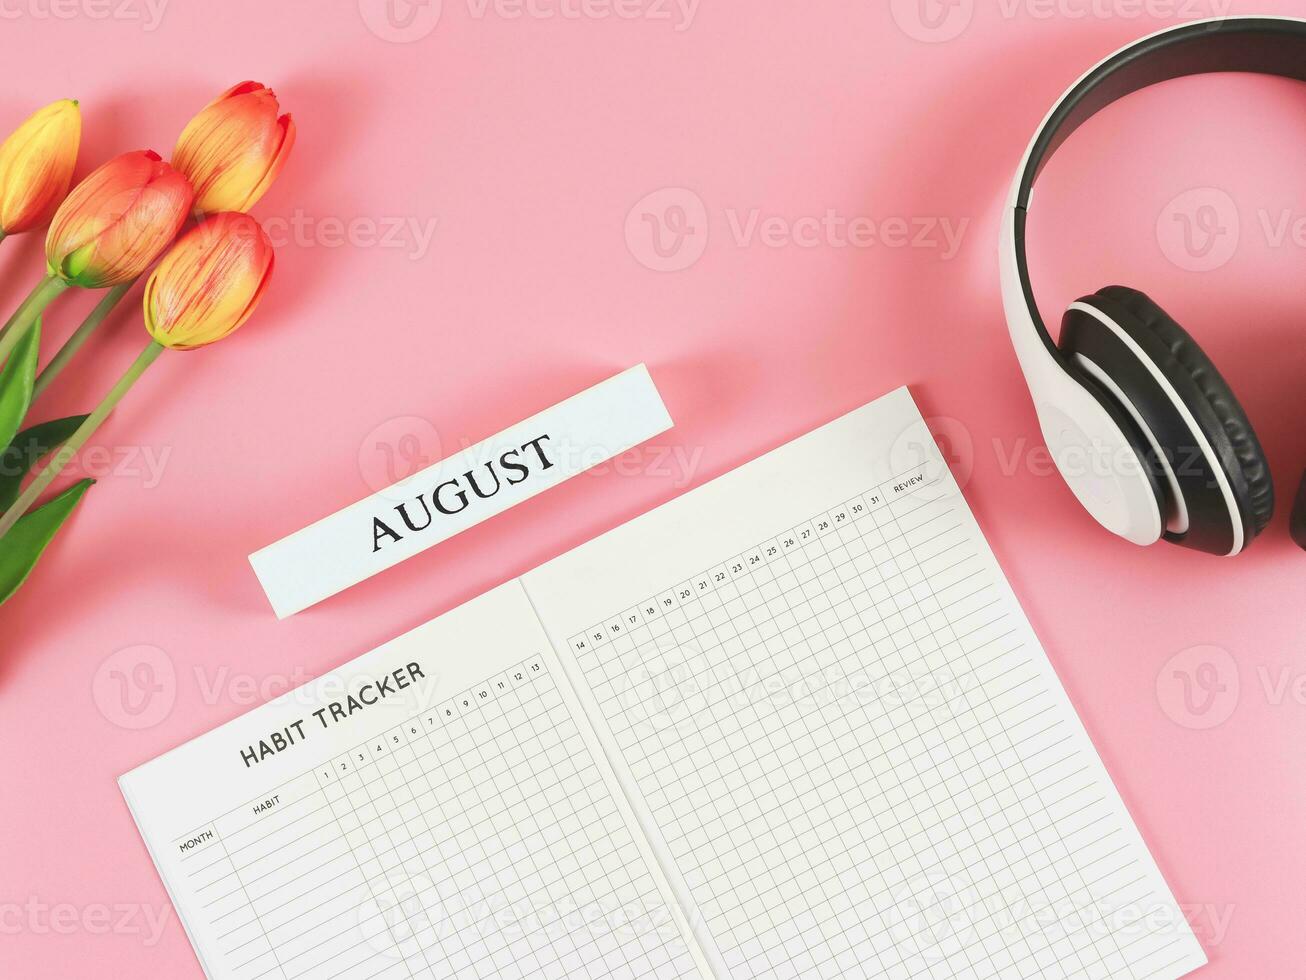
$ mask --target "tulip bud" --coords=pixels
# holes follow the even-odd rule
[[[259,221],[244,213],[226,212],[206,217],[174,245],[148,279],[143,300],[146,329],[157,344],[174,350],[190,350],[219,341],[240,327],[256,308],[271,277],[275,252]]]
[[[141,275],[176,235],[187,217],[193,197],[190,182],[152,151],[133,151],[114,158],[91,173],[73,189],[55,214],[45,243],[49,272],[71,284],[88,288],[100,288],[128,283]]]
[[[283,167],[295,140],[295,127],[290,114],[278,115],[279,103],[272,90],[256,82],[246,81],[228,89],[193,118],[183,131],[173,152],[172,163],[192,181],[196,195],[194,206],[197,212],[246,211],[265,194]]]
[[[46,223],[67,194],[78,155],[81,133],[81,115],[76,100],[59,100],[33,113],[0,146],[0,234],[5,236],[25,232]]]

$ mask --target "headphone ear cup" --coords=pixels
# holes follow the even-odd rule
[[[1190,548],[1220,555],[1239,554],[1266,525],[1273,511],[1273,489],[1266,460],[1246,414],[1216,368],[1193,338],[1144,293],[1114,285],[1073,303],[1063,322],[1061,347],[1077,366],[1113,390],[1146,434],[1170,504],[1166,538]]]

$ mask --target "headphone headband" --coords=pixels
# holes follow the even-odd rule
[[[1014,205],[1026,209],[1036,179],[1057,149],[1088,119],[1120,98],[1164,81],[1197,74],[1241,72],[1271,75],[1306,81],[1306,21],[1284,18],[1251,17],[1200,21],[1161,31],[1135,42],[1100,63],[1074,85],[1053,108],[1034,139],[1016,181]]]
[[[1268,17],[1214,18],[1165,29],[1131,44],[1099,63],[1074,84],[1051,109],[1031,142],[1014,181],[1004,219],[1003,280],[1014,279],[1026,314],[1019,328],[1033,331],[1057,364],[1061,357],[1038,311],[1029,277],[1025,237],[1027,213],[1035,182],[1056,151],[1089,118],[1121,98],[1161,82],[1190,75],[1229,72],[1259,73],[1306,81],[1306,20]],[[1013,335],[1018,326],[1008,309]],[[1029,371],[1025,355],[1021,364]]]

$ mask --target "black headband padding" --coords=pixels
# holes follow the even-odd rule
[[[1196,23],[1144,39],[1103,63],[1064,97],[1036,137],[1021,179],[1013,220],[1017,271],[1026,304],[1036,330],[1050,354],[1064,365],[1066,361],[1048,331],[1036,303],[1029,274],[1026,241],[1027,209],[1034,183],[1057,149],[1087,120],[1107,106],[1132,93],[1167,80],[1198,74],[1233,72],[1265,74],[1306,81],[1306,23],[1269,18],[1245,17]]]
[[[1164,81],[1197,74],[1236,72],[1264,74],[1306,81],[1306,23],[1261,18],[1244,18],[1196,24],[1141,41],[1110,59],[1084,80],[1066,97],[1040,133],[1022,179],[1017,205],[1026,208],[1033,184],[1056,150],[1088,119],[1117,100],[1142,89]]]

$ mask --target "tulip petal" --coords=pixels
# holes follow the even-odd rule
[[[263,196],[283,167],[293,141],[293,127],[288,116],[278,116],[279,104],[273,90],[256,82],[242,82],[226,91],[197,114],[184,129],[173,152],[173,164],[192,181],[195,191],[195,211],[203,213],[247,210]]]
[[[246,210],[255,202],[263,197],[280,174],[296,141],[297,131],[291,115],[286,113],[278,121],[278,129],[281,137],[271,160],[267,165],[262,178],[248,196],[249,200],[241,210]]]
[[[157,343],[175,350],[191,350],[214,342],[237,330],[253,312],[267,287],[274,264],[273,247],[258,222],[247,214],[226,212],[208,217],[180,239],[159,264],[147,282],[143,303],[147,330]]]
[[[39,110],[31,116],[0,145],[0,230],[7,234],[17,234],[46,223],[68,191],[76,162],[81,136],[81,115],[76,100],[61,100]]]
[[[100,167],[75,187],[56,213],[47,238],[47,262],[51,272],[78,286],[94,288],[117,285],[139,277],[176,235],[184,222],[194,196],[188,180],[151,151],[140,151],[121,155]]]

